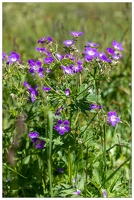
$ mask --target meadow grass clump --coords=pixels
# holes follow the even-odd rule
[[[71,31],[68,39],[59,44],[63,46],[64,52],[60,53],[57,43],[54,42],[52,37],[48,36],[43,37],[37,41],[38,45],[35,49],[39,52],[39,57],[30,59],[25,63],[21,61],[21,57],[17,52],[13,52],[8,56],[5,51],[2,53],[3,73],[3,118],[8,120],[7,125],[3,120],[3,197],[87,197],[91,198],[108,197],[131,197],[131,181],[130,177],[131,163],[131,147],[129,143],[122,142],[120,132],[128,121],[125,122],[118,108],[108,107],[102,97],[105,92],[103,87],[103,83],[110,82],[110,74],[119,67],[122,61],[124,48],[120,42],[114,40],[103,52],[99,50],[99,44],[94,41],[87,41],[82,51],[76,47],[80,37],[84,37],[83,32]]]

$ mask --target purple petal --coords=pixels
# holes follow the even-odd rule
[[[62,120],[58,120],[57,124],[58,122],[58,124],[62,124],[63,121]]]
[[[87,42],[87,44],[91,47],[95,47],[100,45],[92,42]]]
[[[52,42],[52,38],[49,36],[47,37],[43,37],[37,41],[39,42],[37,43],[48,43]]]
[[[62,55],[57,53],[57,54],[54,55],[59,59],[57,60],[61,60],[65,57]]]
[[[115,50],[111,48],[107,48],[107,52],[110,54],[114,54]]]
[[[122,47],[122,44],[117,42],[115,40],[112,42],[112,46],[117,50],[122,51],[125,49]]]
[[[82,33],[84,32],[80,32],[72,31],[73,32],[69,32],[75,37],[78,37],[84,34]]]
[[[64,123],[64,125],[68,125],[70,122],[67,120],[65,120]]]
[[[2,58],[3,62],[6,56],[5,52],[2,52]]]
[[[63,173],[63,168],[58,168],[58,171],[62,173]]]
[[[68,47],[72,45],[74,42],[73,40],[66,40],[62,42],[64,43],[63,44]]]
[[[36,132],[30,132],[29,135],[30,138],[36,138],[40,135]]]
[[[69,88],[68,90],[67,88],[65,91],[66,96],[69,96],[70,92]]]
[[[44,86],[43,89],[43,90],[47,92],[51,90],[51,88],[49,87]]]

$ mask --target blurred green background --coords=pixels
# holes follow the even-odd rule
[[[38,46],[37,41],[42,37],[46,36],[50,36],[60,45],[58,50],[62,50],[62,45],[63,40],[71,39],[70,31],[80,31],[85,32],[83,36],[79,38],[78,47],[83,50],[83,48],[87,41],[95,42],[100,44],[100,50],[104,51],[106,47],[110,47],[112,40],[116,40],[119,42],[123,42],[123,47],[129,48],[131,44],[131,17],[132,13],[131,8],[132,7],[131,3],[65,3],[12,3],[2,3],[3,9],[3,37],[2,44],[4,53],[5,52],[9,55],[10,52],[13,51],[20,53],[22,61],[26,61],[30,58],[33,58],[39,56],[35,49],[36,46]]]

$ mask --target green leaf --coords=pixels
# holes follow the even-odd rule
[[[101,98],[101,96],[99,94],[98,96],[95,94],[89,94],[86,99],[87,99],[87,101],[95,103],[96,102],[100,102]]]
[[[128,162],[131,158],[131,155],[127,160],[122,163],[114,172],[110,175],[102,185],[102,186],[114,176],[118,171],[118,169],[119,171],[121,167]]]
[[[101,183],[100,177],[101,179],[101,177],[99,173],[98,169],[95,168],[93,171],[93,177],[97,184],[100,185]]]
[[[26,156],[26,157],[22,159],[22,164],[24,164],[24,165],[29,163],[30,159],[30,155]]]
[[[7,163],[3,163],[3,167],[4,166],[12,171],[17,174],[26,179],[27,179],[27,178],[15,170],[10,167],[5,164]]]

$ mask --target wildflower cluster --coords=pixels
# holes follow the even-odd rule
[[[68,54],[62,55],[57,52],[54,53],[56,54],[51,53],[55,50],[50,51],[50,48],[52,48],[52,44],[53,40],[50,36],[46,37],[43,37],[37,41],[39,43],[47,45],[44,47],[36,47],[37,52],[38,51],[45,56],[44,60],[44,64],[39,58],[38,60],[30,59],[28,61],[29,68],[29,72],[33,75],[38,74],[40,78],[48,78],[48,74],[51,73],[52,67],[52,63],[57,62],[57,58],[59,62],[59,69],[63,70],[63,73],[69,75],[73,76],[78,73],[83,73],[85,67],[86,70],[86,63],[91,63],[94,59],[96,62],[111,63],[115,60],[119,60],[122,56],[119,51],[123,51],[123,49],[122,45],[114,40],[112,43],[113,48],[108,48],[106,49],[108,54],[107,56],[105,52],[99,52],[97,48],[99,47],[99,44],[97,44],[93,42],[87,42],[85,49],[81,55],[79,53],[77,56],[77,51],[73,50],[72,52],[72,46],[75,46],[76,43],[78,38],[79,37],[83,35],[83,32],[78,32],[74,31],[70,32],[73,37],[73,40],[67,40],[63,41],[63,44],[68,48],[69,52]],[[61,135],[62,135],[70,131],[69,123],[70,125],[70,123],[68,119],[59,119],[54,127],[55,130]],[[23,85],[27,88],[30,94],[31,98],[31,102],[34,103],[35,99],[35,98],[39,93],[38,89],[40,87],[37,85],[33,88],[30,84],[25,81],[24,81]],[[112,126],[116,126],[116,123],[120,122],[120,118],[117,115],[116,111],[111,111],[109,112],[108,113],[108,123],[112,125]],[[20,57],[16,52],[11,52],[11,56],[7,56],[8,62],[10,64],[19,61]],[[102,105],[98,105],[94,103],[90,104],[88,110],[98,109],[98,110],[102,109]],[[64,108],[64,105],[62,105],[56,110],[55,111],[55,116],[59,116],[61,112]],[[48,93],[48,92],[52,90],[52,88],[47,85],[44,85],[42,89],[43,90]],[[64,94],[68,97],[70,96],[71,90],[70,88],[65,88],[65,90]],[[3,51],[2,56],[2,57],[3,62],[6,58],[6,55]],[[35,139],[34,137],[34,142],[37,142],[37,138]],[[66,63],[70,63],[71,64],[66,64]],[[90,71],[90,66],[89,69]]]
[[[27,119],[23,121],[27,123],[28,131],[27,141],[30,137],[30,149],[33,144],[35,149],[44,149],[39,152],[44,152],[48,155],[48,160],[44,162],[50,167],[49,172],[42,176],[42,184],[44,184],[44,179],[49,176],[50,182],[50,187],[52,187],[52,171],[55,166],[56,172],[62,176],[68,170],[68,183],[72,185],[73,195],[81,195],[84,190],[86,180],[83,181],[82,183],[75,178],[72,184],[72,166],[77,161],[77,166],[73,168],[75,174],[82,171],[81,166],[79,171],[79,163],[84,158],[80,154],[85,154],[85,158],[88,154],[87,152],[89,147],[90,139],[89,135],[96,138],[102,138],[102,125],[109,126],[110,125],[114,127],[120,122],[121,122],[115,110],[110,111],[105,107],[105,103],[102,99],[100,90],[101,86],[100,81],[109,76],[106,72],[108,67],[112,70],[120,62],[118,62],[122,57],[121,51],[124,50],[121,44],[115,41],[112,41],[112,48],[108,47],[104,52],[99,52],[99,44],[92,42],[88,42],[81,53],[77,48],[77,44],[78,38],[82,36],[83,32],[72,31],[71,33],[72,38],[64,41],[63,42],[64,53],[59,54],[57,45],[53,43],[53,39],[49,36],[43,37],[37,41],[39,46],[34,49],[40,54],[40,58],[37,59],[33,58],[27,60],[27,72],[25,78],[21,84],[23,89],[20,92],[22,96],[23,107],[19,106],[20,115],[23,109],[27,115]],[[19,53],[11,52],[9,56],[2,52],[2,62],[6,64],[8,67],[12,66],[16,63],[21,65]],[[76,148],[74,155],[75,159],[71,160],[72,159],[70,151],[74,151],[74,148]],[[102,190],[103,197],[107,197],[106,191]],[[40,161],[40,168],[45,168],[43,164]],[[48,110],[52,112],[52,117],[48,115]],[[86,173],[88,170],[88,162],[86,162]],[[63,152],[64,145],[68,146]],[[65,165],[67,170],[63,170]],[[64,158],[66,154],[68,158]],[[54,167],[50,165],[54,163]],[[56,162],[53,158],[56,157]],[[100,125],[100,120],[102,124]],[[78,150],[76,147],[78,145]],[[82,144],[84,149],[82,149]]]
[[[28,62],[29,68],[29,72],[33,75],[38,74],[40,78],[48,78],[48,74],[51,73],[52,67],[52,63],[57,62],[57,58],[59,62],[59,69],[63,70],[63,73],[69,75],[73,76],[78,73],[83,73],[84,69],[87,64],[85,63],[89,63],[94,61],[95,60],[96,62],[111,63],[115,60],[119,60],[122,56],[120,52],[124,50],[121,44],[117,42],[114,40],[112,43],[113,48],[110,47],[106,49],[106,50],[108,54],[107,56],[105,52],[99,52],[97,48],[99,47],[99,44],[97,44],[93,42],[87,42],[85,49],[81,55],[79,53],[77,56],[77,49],[75,52],[75,47],[72,51],[72,46],[75,46],[76,43],[78,38],[79,37],[83,35],[83,32],[78,32],[74,31],[70,32],[73,37],[73,40],[67,40],[63,41],[63,43],[69,51],[69,53],[62,55],[57,52],[54,53],[56,54],[51,53],[55,50],[50,50],[51,47],[52,49],[52,44],[53,40],[50,36],[46,37],[43,37],[37,41],[39,43],[47,45],[44,47],[36,47],[36,50],[40,52],[45,57],[44,60],[44,64],[41,60],[43,59],[33,60],[35,59],[29,59]],[[59,119],[54,127],[55,130],[61,135],[62,135],[70,131],[69,123],[70,125],[70,123],[68,119]],[[24,81],[23,85],[27,88],[30,94],[31,98],[31,101],[33,104],[36,98],[35,98],[39,93],[38,88],[40,87],[37,85],[33,88],[30,84],[25,81]],[[112,126],[116,126],[116,123],[120,122],[120,119],[117,115],[116,111],[109,111],[108,114],[108,123],[112,125]],[[20,55],[15,52],[11,52],[11,56],[7,56],[8,64],[11,64],[20,60]],[[98,110],[102,109],[102,105],[98,105],[94,103],[90,104],[88,110],[98,109]],[[62,110],[64,110],[64,105],[62,105],[56,110],[55,111],[55,116],[59,116]],[[48,92],[52,90],[52,88],[47,85],[44,85],[42,89],[43,90],[48,93]],[[65,88],[64,94],[68,97],[69,97],[71,92],[70,88]],[[2,60],[4,61],[6,59],[6,55],[3,51],[2,54]],[[34,139],[35,143],[38,139]],[[71,63],[69,65],[65,64],[67,63]],[[89,69],[90,71],[90,66]]]

